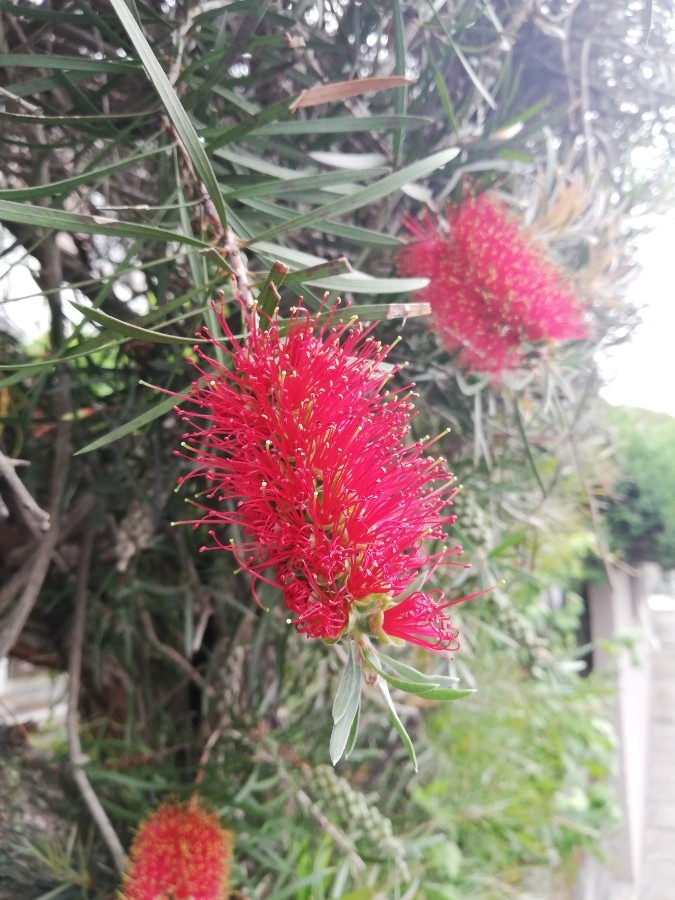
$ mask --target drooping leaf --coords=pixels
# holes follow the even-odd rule
[[[458,689],[452,685],[456,683],[456,679],[448,676],[427,676],[409,667],[404,667],[405,677],[400,677],[393,675],[380,665],[381,658],[372,651],[366,648],[362,648],[363,655],[370,667],[391,686],[408,693],[427,699],[447,702],[463,698],[473,693],[473,689]],[[386,657],[386,664],[391,664],[391,659]]]
[[[355,739],[353,732],[354,724],[358,716],[361,698],[361,665],[357,662],[355,644],[351,641],[349,658],[335,697],[332,711],[333,725],[329,749],[331,760],[334,766],[343,756],[348,746],[352,746]]]
[[[107,328],[116,333],[131,339],[146,341],[150,343],[181,344],[192,345],[200,340],[197,338],[166,334],[128,323],[115,318],[105,313],[101,310],[88,307],[71,300],[71,305],[79,311],[83,317]]]
[[[387,683],[381,678],[377,678],[377,685],[381,692],[389,711],[390,719],[395,729],[401,738],[412,763],[415,772],[418,772],[418,767],[416,755],[413,743],[398,714],[391,697]]]
[[[148,424],[165,414],[181,403],[180,397],[165,397],[143,413],[135,417],[128,422],[110,431],[76,451],[75,456],[82,455],[102,448],[128,435],[138,431]]]
[[[0,199],[0,220],[30,225],[43,228],[75,233],[105,235],[150,241],[156,240],[186,244],[207,249],[208,244],[199,239],[155,226],[138,223],[124,222],[111,218],[97,215],[93,216],[68,212],[63,210]]]

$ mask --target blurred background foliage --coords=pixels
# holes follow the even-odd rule
[[[618,448],[616,460],[617,476],[607,500],[605,521],[611,545],[625,560],[634,565],[645,559],[653,560],[667,570],[675,568],[675,505],[670,487],[675,476],[672,467],[672,449],[675,444],[675,423],[670,416],[646,410],[621,407],[611,407],[606,411],[615,430]]]
[[[46,537],[5,491],[0,526],[0,607],[4,653],[57,671],[73,665],[77,597],[86,626],[75,704],[88,777],[125,847],[138,821],[161,797],[199,791],[237,832],[233,890],[243,897],[377,897],[480,898],[522,896],[541,869],[572,881],[581,850],[597,851],[617,815],[610,791],[612,744],[602,684],[579,675],[578,625],[585,560],[619,550],[631,563],[653,554],[668,566],[669,524],[660,466],[673,422],[648,422],[653,465],[643,469],[645,416],[620,415],[621,452],[615,460],[594,358],[598,350],[627,338],[638,318],[626,298],[638,214],[656,207],[669,183],[674,136],[673,13],[669,2],[485,0],[380,3],[356,0],[236,0],[232,2],[0,1],[0,220],[4,223],[0,296],[49,310],[44,336],[29,343],[5,322],[0,341],[0,438],[4,455],[29,461],[20,478],[53,520]],[[403,337],[392,355],[418,387],[420,435],[450,429],[442,448],[460,482],[455,533],[473,567],[443,586],[450,595],[508,580],[506,586],[456,612],[463,639],[453,670],[480,692],[448,709],[403,699],[403,717],[419,748],[420,774],[415,776],[375,697],[369,697],[356,752],[334,772],[326,767],[332,698],[342,665],[339,650],[307,642],[289,630],[278,602],[262,615],[226,554],[198,554],[201,535],[169,524],[183,516],[183,498],[174,494],[181,428],[168,400],[140,383],[180,392],[192,376],[183,358],[216,290],[232,298],[231,270],[240,289],[269,296],[269,271],[278,259],[290,272],[273,274],[285,309],[301,295],[315,308],[325,291],[350,301],[383,340]],[[566,266],[587,310],[588,341],[540,348],[524,368],[496,382],[459,372],[420,318],[392,319],[390,303],[410,302],[420,281],[396,278],[395,251],[406,239],[399,220],[459,201],[465,189],[497,191],[553,256]],[[46,896],[111,897],[118,875],[88,816],[74,814],[37,845],[24,835],[35,866],[2,856],[0,882],[20,897]],[[351,97],[336,87],[321,104],[301,93],[322,84],[405,75],[410,83]],[[67,773],[74,754],[72,729],[68,746],[53,746],[47,769]],[[414,652],[420,667],[438,663]]]

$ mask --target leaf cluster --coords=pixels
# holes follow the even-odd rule
[[[671,488],[675,488],[675,462],[673,458],[673,442],[675,438],[675,420],[666,414],[622,407],[608,408],[608,416],[616,431],[617,449],[615,460],[616,471],[614,487],[607,499],[604,514],[611,547],[633,565],[649,560],[659,563],[664,569],[675,568],[675,505]]]

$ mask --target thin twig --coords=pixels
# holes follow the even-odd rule
[[[187,676],[191,680],[202,690],[206,690],[207,686],[205,680],[202,676],[181,653],[169,645],[162,642],[156,633],[152,619],[147,610],[144,609],[140,611],[140,617],[147,636],[152,645],[162,654],[173,661]]]
[[[253,306],[254,300],[248,282],[248,274],[237,238],[229,226],[225,230],[224,248],[228,258],[232,273],[236,281],[239,296],[249,308]]]
[[[26,524],[35,535],[49,530],[50,515],[39,506],[16,473],[16,466],[23,464],[23,461],[12,460],[0,451],[0,477],[4,479],[16,500]]]
[[[18,593],[27,583],[35,566],[34,545],[30,545],[26,548],[30,555],[19,568],[3,586],[0,590],[0,615],[8,607]],[[55,549],[71,535],[91,512],[95,503],[93,495],[88,494],[78,501],[71,511],[63,517],[59,525],[59,532],[55,542]]]
[[[199,761],[196,775],[194,781],[196,787],[200,785],[204,777],[206,767],[210,758],[211,753],[218,741],[226,731],[225,721],[222,721],[213,731],[204,745]]]
[[[194,25],[196,18],[214,10],[222,10],[223,6],[222,0],[212,0],[208,3],[203,0],[187,10],[184,21],[176,27],[173,37],[176,48],[175,56],[167,73],[171,84],[175,86],[182,72],[183,60],[187,47],[188,35]]]
[[[51,479],[49,506],[49,526],[38,548],[33,567],[17,604],[4,622],[0,636],[0,658],[8,654],[22,630],[38,598],[48,572],[52,556],[58,540],[61,509],[72,452],[71,441],[72,426],[67,416],[71,405],[70,377],[66,368],[62,366],[56,368],[53,406],[56,419],[56,444]],[[64,330],[59,287],[63,282],[63,270],[60,251],[56,242],[56,234],[52,232],[45,238],[40,258],[41,268],[40,281],[43,288],[56,290],[47,297],[51,315],[50,338],[53,353],[59,353],[62,347]],[[50,183],[49,146],[43,127],[37,126],[36,131],[37,142],[43,146],[43,152],[38,167],[40,184]]]
[[[196,18],[213,9],[220,9],[222,0],[211,0],[211,2],[202,2],[187,10],[184,22],[176,29],[176,53],[170,68],[168,77],[172,84],[176,84],[181,74],[183,59],[187,46],[188,36]],[[238,292],[241,299],[248,307],[253,307],[254,301],[249,285],[247,271],[236,234],[227,226],[223,236],[224,246],[232,273],[236,281]],[[217,228],[221,230],[220,218],[204,185],[198,180],[191,159],[180,141],[180,150],[194,180],[198,182],[207,214]]]
[[[20,97],[3,87],[0,87],[0,95],[9,101],[14,102],[23,107],[31,114],[42,115],[42,108],[31,103],[24,98]]]
[[[0,615],[12,603],[15,597],[26,584],[35,566],[35,561],[33,553],[22,565],[6,582],[0,591]],[[30,545],[33,550],[34,545]]]
[[[51,559],[59,537],[59,524],[60,508],[65,488],[71,453],[71,424],[63,420],[58,422],[54,462],[52,471],[51,494],[49,509],[51,525],[39,545],[23,591],[16,605],[3,624],[0,634],[0,658],[7,655],[16,641],[37,600],[48,571]]]
[[[78,707],[82,662],[82,653],[85,631],[90,568],[94,536],[94,530],[91,526],[85,533],[83,542],[77,581],[75,613],[70,648],[67,729],[69,756],[73,778],[88,809],[120,873],[126,870],[128,863],[128,858],[120,841],[97,795],[94,791],[83,767],[87,760],[82,750],[79,734],[79,718]]]

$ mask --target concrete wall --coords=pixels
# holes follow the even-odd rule
[[[622,815],[622,825],[612,839],[608,852],[608,866],[616,884],[613,896],[635,897],[640,882],[644,848],[645,818],[648,762],[648,736],[650,681],[650,662],[653,642],[650,633],[647,597],[661,582],[660,569],[648,565],[633,577],[623,570],[612,569],[612,585],[593,586],[589,593],[589,613],[592,639],[595,644],[593,659],[594,670],[613,673],[617,691],[613,717],[618,739],[618,766],[616,787]],[[634,652],[612,655],[602,648],[601,642],[619,636],[630,637],[634,643]]]
[[[654,633],[658,636],[659,644],[654,653],[651,667],[650,710],[646,808],[642,867],[638,896],[639,900],[671,900],[675,895],[675,611],[653,613],[652,620]]]

